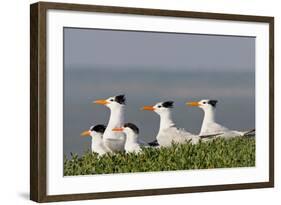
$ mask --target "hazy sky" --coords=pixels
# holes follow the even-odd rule
[[[218,121],[228,127],[241,130],[255,127],[255,38],[247,37],[181,34],[122,31],[87,29],[65,28],[64,33],[64,154],[68,156],[70,152],[81,153],[90,147],[90,139],[81,139],[79,135],[81,131],[88,129],[91,125],[99,123],[107,124],[109,116],[109,110],[102,106],[91,104],[93,100],[125,93],[127,97],[126,114],[126,121],[135,123],[140,129],[140,137],[146,141],[154,140],[159,126],[159,117],[154,113],[140,111],[140,106],[153,104],[160,101],[171,100],[175,101],[173,112],[174,119],[178,126],[195,133],[199,132],[203,116],[203,112],[197,108],[189,108],[184,105],[187,100],[198,100],[204,98],[218,99],[217,114]]]
[[[235,37],[203,35],[179,34],[125,31],[73,29],[65,28],[65,43],[72,41],[66,45],[65,60],[65,65],[78,69],[82,67],[87,67],[96,68],[96,66],[101,66],[113,69],[157,69],[161,70],[165,69],[169,70],[173,69],[190,70],[205,70],[209,71],[211,69],[227,71],[239,70],[254,70],[255,66],[254,55],[255,38]]]

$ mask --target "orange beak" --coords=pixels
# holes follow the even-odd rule
[[[187,102],[186,105],[191,106],[200,106],[199,102]]]
[[[121,132],[125,129],[121,128],[113,128],[112,131],[119,131]]]
[[[156,109],[152,106],[144,106],[142,109],[142,110],[153,111]]]
[[[90,136],[90,131],[87,130],[87,131],[82,132],[80,135],[84,137],[89,136]]]
[[[107,100],[103,99],[98,100],[94,101],[94,103],[102,105],[104,105],[108,104]]]

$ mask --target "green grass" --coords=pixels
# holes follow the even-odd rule
[[[236,138],[228,140],[218,139],[207,142],[201,142],[196,145],[187,144],[175,145],[168,148],[144,148],[142,153],[138,155],[132,154],[119,153],[114,155],[106,155],[99,158],[96,154],[89,151],[80,157],[76,154],[72,154],[70,159],[64,159],[64,176],[81,175],[102,174],[117,173],[140,172],[163,171],[178,170],[201,169],[219,168],[242,167],[248,167],[255,166],[255,138]]]

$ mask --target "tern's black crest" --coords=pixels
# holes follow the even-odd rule
[[[163,102],[162,105],[163,107],[168,108],[173,108],[173,106],[174,102],[172,101],[165,101],[167,102]]]
[[[131,123],[125,123],[124,126],[125,128],[128,127],[132,129],[135,133],[139,134],[139,129],[135,124]]]
[[[119,96],[115,96],[115,101],[119,103],[120,104],[125,104],[126,100],[125,95],[117,95]]]
[[[216,100],[209,100],[208,103],[209,104],[213,106],[214,107],[216,107],[216,105],[218,101]]]
[[[99,125],[93,126],[89,129],[92,131],[94,131],[100,133],[104,133],[104,132],[106,128],[106,126],[101,124],[97,124]]]

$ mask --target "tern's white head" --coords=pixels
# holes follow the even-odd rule
[[[187,102],[186,104],[189,106],[194,106],[199,107],[205,111],[216,109],[215,108],[218,101],[216,100],[204,99],[202,100],[201,100],[197,102]]]
[[[125,123],[124,126],[120,127],[121,128],[115,127],[117,128],[112,129],[112,131],[123,132],[126,134],[128,140],[128,138],[136,138],[137,138],[137,137],[139,133],[139,129],[135,124],[131,123]]]
[[[120,95],[116,96],[110,97],[106,99],[102,99],[94,101],[93,103],[100,104],[100,105],[104,105],[111,109],[116,109],[124,106],[126,101],[125,96],[126,95]]]
[[[166,102],[161,102],[157,103],[153,106],[144,106],[142,109],[144,110],[153,111],[160,115],[169,113],[171,109],[172,107],[173,109],[173,106],[174,102],[172,101],[164,101]]]
[[[106,126],[101,124],[99,124],[95,126],[91,126],[90,129],[85,131],[81,133],[81,136],[87,137],[91,136],[93,140],[97,139],[101,139],[104,132],[106,128]]]

